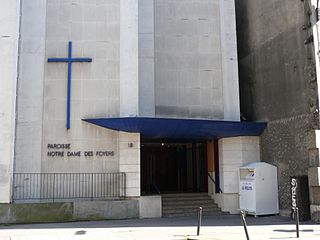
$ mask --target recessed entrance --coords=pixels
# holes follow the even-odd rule
[[[161,142],[143,142],[141,145],[141,194],[145,195],[157,193],[201,192],[207,192],[208,188],[208,181],[207,172],[208,174],[206,143],[204,142],[174,142],[169,140]]]

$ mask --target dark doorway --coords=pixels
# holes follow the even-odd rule
[[[141,146],[141,194],[145,195],[157,193],[198,192],[207,192],[207,170],[206,143],[202,142],[191,143],[175,142],[170,142],[144,142]]]

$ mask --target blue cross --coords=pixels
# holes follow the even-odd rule
[[[72,58],[72,43],[73,42],[69,41],[68,46],[68,58],[48,58],[48,62],[64,62],[68,63],[68,76],[67,95],[67,121],[66,125],[67,129],[70,129],[70,112],[71,86],[71,71],[72,63],[75,62],[92,62],[92,58]]]

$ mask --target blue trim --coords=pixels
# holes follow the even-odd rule
[[[90,58],[70,58],[72,59],[66,58],[48,58],[48,62],[70,62],[68,61],[73,62],[92,62],[92,59]]]
[[[68,129],[70,129],[70,116],[71,108],[70,110],[71,100],[71,82],[72,64],[72,43],[73,42],[69,41],[68,46],[68,77],[67,82],[68,80],[67,89],[67,117],[66,122],[67,120],[66,127]]]
[[[223,121],[209,120],[185,119],[154,118],[138,117],[125,117],[123,118],[109,118],[87,119],[82,120],[105,128],[106,128],[118,131],[130,132],[135,133],[140,133],[142,138],[153,139],[188,139],[201,140],[218,139],[227,137],[246,136],[258,136],[262,133],[266,126],[266,123],[246,122]]]
[[[90,58],[71,58],[70,61],[73,62],[92,62],[92,59]]]
[[[48,58],[48,62],[67,62],[70,60],[67,58]]]
[[[70,40],[68,43],[68,58],[48,58],[48,62],[64,62],[68,63],[68,70],[67,89],[67,109],[66,124],[66,128],[69,129],[70,129],[70,123],[71,103],[71,83],[72,63],[75,62],[92,62],[92,58],[72,58],[72,43]]]

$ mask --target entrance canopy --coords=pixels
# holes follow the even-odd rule
[[[108,118],[86,119],[82,120],[105,128],[120,131],[135,133],[140,133],[142,138],[153,139],[199,139],[203,140],[216,139],[228,137],[245,136],[259,136],[266,127],[266,123],[245,122],[225,121],[208,120],[186,119],[153,118],[143,117],[124,117],[120,118]]]

